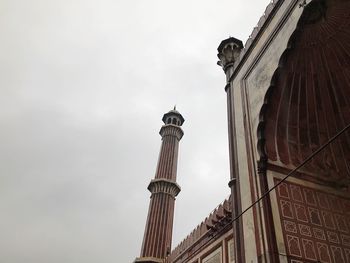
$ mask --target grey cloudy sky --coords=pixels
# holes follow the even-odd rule
[[[23,263],[130,262],[139,255],[150,195],[146,188],[154,174],[160,145],[161,116],[175,104],[186,120],[183,127],[185,135],[181,142],[178,175],[178,183],[183,187],[176,204],[173,245],[179,242],[222,201],[230,194],[227,184],[229,178],[225,85],[224,74],[216,64],[216,49],[221,40],[231,35],[246,41],[270,0],[226,0],[214,1],[184,0],[172,1],[150,0],[146,1],[98,0],[0,0],[0,255],[0,263]]]

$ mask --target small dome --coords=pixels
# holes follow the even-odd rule
[[[164,114],[162,120],[165,124],[174,124],[180,126],[184,123],[185,119],[183,117],[176,109],[176,107],[174,107],[174,109]]]

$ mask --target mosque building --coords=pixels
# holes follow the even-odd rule
[[[140,257],[136,258],[135,262],[198,263],[243,263],[268,262],[309,263],[314,262],[345,263],[350,261],[350,0],[272,0],[245,44],[233,37],[223,40],[218,47],[218,62],[225,74],[225,91],[227,95],[227,107],[230,171],[229,186],[231,190],[231,197],[224,201],[179,244],[173,248],[171,244],[175,197],[181,191],[176,182],[176,172],[179,141],[183,135],[181,126],[185,120],[175,108],[163,116],[164,124],[161,129],[162,142],[156,175],[149,185],[151,197],[148,215]]]

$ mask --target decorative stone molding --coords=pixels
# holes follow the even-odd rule
[[[231,188],[235,183],[236,185],[237,180],[238,179],[234,178],[230,180],[228,184],[228,186]]]
[[[162,126],[160,131],[159,133],[162,137],[169,136],[173,136],[177,137],[178,140],[182,140],[181,139],[184,134],[183,130],[178,126],[176,125],[171,124],[167,124]]]
[[[153,194],[158,193],[164,193],[169,194],[173,197],[175,198],[179,193],[181,190],[180,186],[175,182],[165,179],[155,179],[151,181],[147,189]]]

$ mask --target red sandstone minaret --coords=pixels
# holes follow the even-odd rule
[[[148,214],[140,257],[135,260],[135,262],[152,263],[161,263],[171,250],[172,233],[175,198],[180,191],[180,187],[176,182],[177,165],[179,142],[183,136],[183,132],[180,126],[184,123],[184,119],[174,106],[174,109],[165,114],[162,119],[164,123],[160,130],[160,134],[162,137],[162,142],[155,178],[149,184],[148,189],[151,193],[149,209]]]

